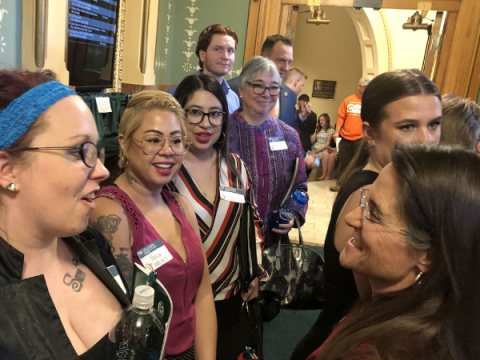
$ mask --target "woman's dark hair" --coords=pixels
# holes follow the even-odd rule
[[[235,166],[232,156],[231,157],[228,144],[229,112],[226,95],[221,86],[213,76],[205,74],[200,75],[192,75],[185,77],[176,89],[174,96],[183,108],[192,97],[195,92],[199,90],[204,90],[213,94],[220,102],[222,107],[222,111],[226,113],[224,122],[221,129],[222,133],[217,142],[212,146],[219,151],[221,157],[225,160],[228,167],[237,178],[241,181],[241,177],[239,172]]]
[[[326,345],[318,359],[349,359],[358,358],[381,359],[480,359],[480,348],[478,340],[478,325],[480,318],[480,240],[480,158],[471,152],[458,148],[422,144],[407,146],[396,146],[392,154],[392,166],[400,194],[391,194],[399,200],[396,207],[406,223],[406,239],[415,249],[428,251],[429,270],[421,276],[420,280],[407,289],[380,295],[352,312],[336,335]]]
[[[442,124],[442,132],[440,140],[441,144],[459,145],[468,150],[474,150],[477,144],[480,140],[480,107],[471,100],[452,94],[442,95],[442,111],[443,115]]]
[[[381,124],[387,116],[386,106],[396,101],[410,96],[427,95],[436,96],[441,102],[441,96],[439,91],[435,85],[425,74],[420,71],[415,69],[410,70],[399,70],[383,73],[374,78],[366,87],[362,98],[361,117],[362,121],[369,123],[370,127],[373,131],[379,132]],[[370,146],[364,138],[359,149],[339,180],[340,184],[347,183],[352,175],[357,171],[361,170],[368,162],[370,154]]]
[[[316,132],[321,132],[319,131],[323,129],[322,128],[320,124],[320,118],[323,117],[324,117],[326,124],[327,129],[333,128],[332,127],[330,123],[330,116],[326,113],[324,113],[320,115],[319,116],[317,120]]]

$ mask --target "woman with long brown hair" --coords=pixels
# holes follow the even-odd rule
[[[314,134],[311,135],[311,141],[313,145],[313,153],[309,155],[306,161],[307,168],[308,166],[314,167],[316,159],[320,160],[322,167],[322,176],[316,180],[330,180],[331,176],[336,160],[336,152],[331,151],[332,145],[331,147],[334,131],[333,127],[330,124],[330,118],[327,113],[323,113],[318,118],[316,129]]]
[[[243,289],[240,271],[240,238],[243,202],[250,202],[256,208],[251,178],[246,166],[239,156],[230,152],[228,146],[229,124],[227,98],[218,81],[210,75],[189,75],[179,85],[174,94],[186,113],[188,139],[192,143],[177,174],[169,185],[171,189],[186,197],[194,209],[204,250],[207,256],[218,324],[217,360],[236,360],[247,346],[258,351],[262,345],[257,343],[256,335],[245,307],[255,308],[259,289],[259,277],[250,283],[248,289]],[[262,227],[261,222],[257,215],[254,220],[257,249],[257,259],[261,264],[263,239],[261,235]],[[236,193],[236,197],[229,197],[227,192]]]
[[[480,359],[480,349],[478,343],[478,322],[480,314],[480,291],[478,275],[480,260],[480,247],[478,242],[480,209],[480,158],[472,152],[458,148],[417,145],[408,147],[400,146],[392,152],[392,162],[383,169],[369,191],[362,188],[359,207],[344,218],[354,233],[339,256],[341,264],[366,278],[370,284],[372,300],[354,307],[320,349],[310,356],[308,360],[359,359],[393,359],[398,360],[421,359]]]
[[[360,149],[343,175],[341,181],[342,186],[333,205],[331,218],[325,240],[325,264],[324,307],[317,321],[297,346],[291,358],[293,360],[303,360],[323,343],[334,327],[364,292],[368,298],[370,290],[368,283],[360,276],[354,276],[353,272],[341,266],[339,261],[340,253],[345,247],[351,237],[351,228],[345,224],[345,216],[358,206],[362,187],[367,188],[374,182],[382,168],[391,162],[391,151],[396,143],[440,142],[440,124],[442,116],[441,99],[438,90],[431,80],[418,70],[399,70],[381,74],[371,81],[366,88],[363,97],[361,114],[365,136]]]

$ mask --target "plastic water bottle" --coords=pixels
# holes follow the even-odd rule
[[[269,220],[268,225],[270,229],[279,229],[279,224],[288,224],[295,216],[307,203],[308,199],[305,193],[297,190],[283,203],[281,207]]]
[[[159,360],[161,355],[162,348],[165,337],[165,325],[162,319],[157,314],[153,307],[155,293],[153,288],[147,285],[136,286],[132,305],[125,309],[120,320],[110,334],[110,339],[113,343],[109,352],[109,359],[120,360]]]

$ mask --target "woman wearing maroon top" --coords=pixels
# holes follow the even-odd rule
[[[105,187],[98,193],[95,202],[97,206],[89,219],[105,234],[112,246],[118,263],[131,286],[133,262],[139,263],[138,251],[147,245],[158,240],[162,241],[171,257],[155,271],[171,296],[174,306],[166,347],[167,359],[198,359],[215,360],[216,336],[216,319],[209,273],[199,236],[197,221],[191,205],[182,195],[172,193],[162,187],[171,181],[181,165],[183,157],[191,144],[186,141],[185,114],[177,101],[169,94],[158,91],[144,91],[135,95],[128,105],[119,125],[120,159],[119,165],[126,171],[115,181],[115,185]]]

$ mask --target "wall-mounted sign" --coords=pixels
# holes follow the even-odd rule
[[[319,98],[323,99],[334,100],[336,88],[336,81],[320,80],[314,80],[313,87],[312,97],[315,98]]]

